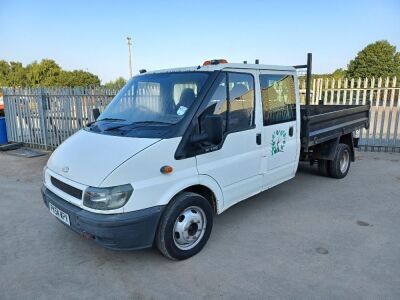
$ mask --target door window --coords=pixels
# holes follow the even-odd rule
[[[226,132],[226,126],[228,117],[227,112],[228,112],[227,107],[227,87],[226,74],[222,74],[218,77],[216,87],[210,98],[208,103],[200,118],[200,125],[202,130],[203,126],[202,126],[205,116],[210,115],[218,115],[222,116],[223,120],[223,132]]]
[[[222,73],[217,80],[217,83],[207,105],[200,118],[200,126],[206,115],[221,115],[223,118],[223,124],[224,132],[231,132],[240,131],[252,128],[254,124],[254,80],[252,75],[240,73]]]
[[[263,122],[264,126],[288,122],[296,120],[296,102],[294,82],[293,76],[289,75],[260,75],[260,79],[263,111]]]
[[[254,124],[254,83],[253,76],[249,74],[237,73],[228,73],[229,89],[229,131],[238,131],[245,130],[251,128]]]

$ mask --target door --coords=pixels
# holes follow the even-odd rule
[[[220,145],[203,145],[205,152],[196,156],[198,170],[199,174],[209,175],[217,181],[223,191],[224,197],[224,209],[248,197],[261,191],[262,183],[262,174],[260,174],[260,168],[262,153],[262,148],[260,140],[261,136],[257,137],[261,130],[256,128],[255,115],[255,78],[253,73],[222,72],[216,82],[207,101],[207,105],[199,118],[200,127],[205,116],[209,114],[221,115],[223,117],[224,139]]]
[[[296,85],[294,79],[293,73],[279,73],[271,71],[260,71],[260,82],[263,116],[263,124],[262,133],[264,142],[262,165],[264,177],[263,182],[263,189],[271,187],[294,176],[297,167],[300,149],[299,146],[299,124],[298,120],[299,110],[298,101],[296,101]]]

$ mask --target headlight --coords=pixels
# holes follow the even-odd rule
[[[130,197],[133,191],[133,187],[129,184],[118,186],[115,187],[101,188],[88,187],[85,191],[83,200],[83,204],[87,207],[100,210],[107,210],[116,209],[121,207],[126,204]]]

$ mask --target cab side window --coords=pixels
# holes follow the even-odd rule
[[[254,124],[254,83],[253,76],[249,74],[237,73],[228,73],[229,91],[229,131],[236,131],[245,130],[251,128]]]
[[[275,75],[260,75],[261,92],[263,112],[263,122],[264,126],[282,123],[296,120],[296,100],[294,82],[293,76],[289,75]]]
[[[205,116],[210,114],[217,115],[221,115],[223,118],[223,124],[224,132],[232,132],[250,129],[254,124],[254,81],[253,76],[249,74],[237,73],[221,73],[217,81],[217,83],[207,105],[200,118],[200,127]]]
[[[220,115],[223,120],[223,131],[226,132],[227,128],[228,113],[227,106],[228,108],[227,99],[228,99],[227,94],[227,81],[226,74],[221,74],[218,78],[216,87],[214,91],[210,97],[207,106],[203,112],[200,119],[200,124],[201,128],[203,128],[202,124],[205,116],[208,115]]]

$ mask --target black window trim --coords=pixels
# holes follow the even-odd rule
[[[211,82],[206,86],[207,90],[203,90],[204,95],[202,95],[201,103],[200,101],[196,107],[191,112],[191,121],[187,123],[187,127],[180,143],[178,146],[174,156],[176,160],[184,159],[211,152],[221,149],[224,144],[225,140],[228,135],[233,133],[255,129],[256,125],[255,118],[256,120],[256,82],[254,74],[250,72],[237,72],[229,69],[227,70],[214,71],[214,75]],[[217,80],[221,74],[224,74],[227,88],[229,91],[228,77],[228,73],[243,74],[252,76],[253,80],[254,95],[253,104],[253,125],[245,129],[241,129],[230,131],[226,130],[224,133],[222,142],[218,145],[213,145],[207,148],[200,148],[187,150],[186,148],[190,145],[190,138],[192,134],[200,134],[200,125],[198,120],[208,103],[209,99],[216,90],[218,81]],[[230,98],[229,93],[227,93],[228,105]]]

